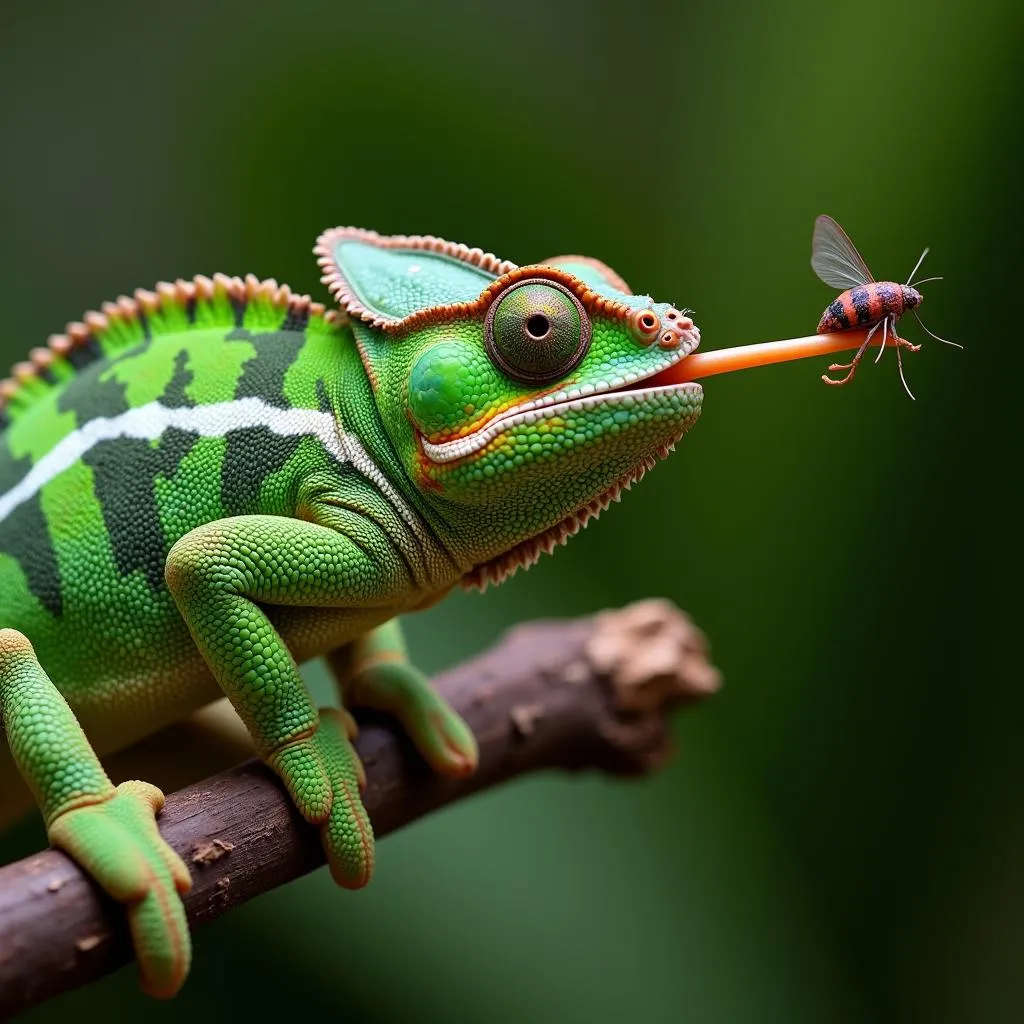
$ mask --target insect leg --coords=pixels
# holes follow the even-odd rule
[[[881,320],[872,327],[850,363],[846,364],[831,364],[828,368],[831,373],[847,369],[847,373],[842,379],[833,379],[826,374],[822,374],[822,379],[826,384],[840,386],[848,383],[853,378],[860,360],[869,344],[873,335],[881,324]]]
[[[891,330],[897,352],[898,366],[901,379],[905,390],[912,400],[916,400],[906,381],[902,361],[902,350],[906,349],[911,352],[919,352],[921,345],[914,345],[907,340],[898,336],[896,329],[896,317],[892,316]]]
[[[883,338],[879,350],[878,354],[875,359],[875,363],[877,364],[885,350],[888,334],[888,326],[889,317],[887,316],[882,321]]]
[[[903,347],[908,347],[913,351],[919,350],[920,346],[905,346],[897,344],[897,355],[899,371],[902,383],[907,393],[912,400],[916,400],[906,381],[903,368],[902,359],[902,351]]]

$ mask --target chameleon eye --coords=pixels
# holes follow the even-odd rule
[[[485,323],[485,340],[489,356],[503,372],[516,381],[529,384],[550,382],[564,376],[582,360],[591,341],[591,324],[582,304],[570,290],[556,283],[544,280],[527,280],[514,284],[499,295],[489,308]]]

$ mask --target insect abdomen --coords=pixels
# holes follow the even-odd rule
[[[826,309],[818,325],[818,333],[826,333],[873,325],[889,315],[900,317],[905,309],[904,295],[901,286],[892,282],[874,282],[842,292]]]

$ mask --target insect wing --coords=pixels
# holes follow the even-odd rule
[[[811,265],[817,276],[825,283],[842,291],[867,284],[874,280],[866,264],[845,232],[835,220],[825,214],[816,219],[813,235]]]

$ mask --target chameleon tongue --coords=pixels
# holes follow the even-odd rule
[[[866,330],[856,329],[842,332],[747,345],[690,355],[675,365],[644,382],[645,386],[653,386],[688,382],[713,375],[798,359],[820,356],[845,350],[859,348],[866,335]],[[875,348],[881,344],[881,334],[877,331],[870,344]],[[890,336],[886,346],[896,347]]]

